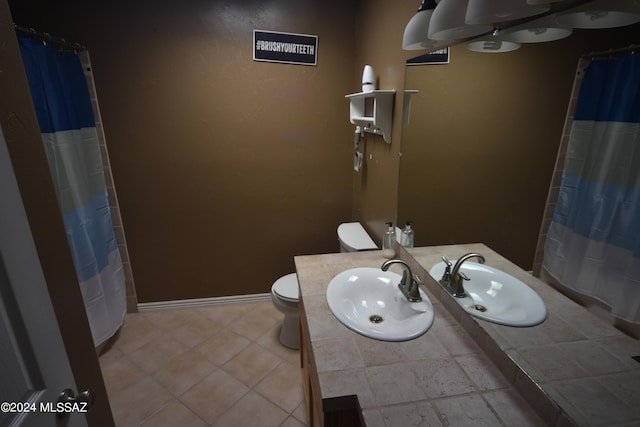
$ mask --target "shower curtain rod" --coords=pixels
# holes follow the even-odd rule
[[[601,51],[591,52],[581,55],[582,58],[586,58],[606,56],[625,53],[630,51],[633,52],[640,49],[640,44],[633,44],[626,47],[614,49],[605,50]]]
[[[43,43],[52,45],[53,47],[60,48],[66,50],[79,51],[83,50],[87,50],[85,46],[79,43],[71,42],[68,41],[63,38],[58,38],[51,35],[47,33],[36,31],[35,29],[23,27],[16,24],[14,25],[16,32],[28,37],[32,38]]]

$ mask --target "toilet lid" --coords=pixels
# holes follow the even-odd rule
[[[298,302],[299,296],[298,282],[296,273],[292,273],[278,279],[272,286],[273,291],[280,297],[286,300]]]
[[[375,243],[367,233],[362,225],[358,222],[352,222],[350,223],[343,223],[339,225],[337,231],[340,241],[347,245],[355,250],[379,249]]]

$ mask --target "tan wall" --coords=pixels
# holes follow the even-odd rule
[[[380,136],[368,136],[366,146],[366,164],[361,173],[354,175],[353,214],[379,242],[386,221],[396,220],[401,225],[412,219],[416,233],[416,245],[484,242],[525,269],[531,269],[545,203],[579,55],[586,52],[637,43],[640,25],[630,27],[598,31],[577,30],[571,38],[551,43],[529,44],[514,52],[494,55],[471,52],[460,46],[453,46],[450,65],[411,67],[408,89],[420,89],[421,93],[413,99],[410,126],[401,129],[402,93],[397,94],[392,145],[385,145]],[[364,64],[371,64],[379,74],[379,88],[402,91],[405,85],[405,59],[420,55],[424,51],[401,51],[403,28],[419,7],[419,1],[407,0],[394,2],[392,6],[383,0],[361,2],[358,12],[358,25],[355,82],[359,82]]]
[[[583,32],[581,37],[546,45],[528,46],[510,55],[474,54],[456,46],[449,66],[429,68],[434,85],[424,92],[429,106],[412,110],[411,128],[424,140],[438,128],[424,155],[401,147],[401,118],[406,59],[422,53],[401,51],[402,30],[420,5],[417,0],[317,1],[276,0],[267,6],[260,1],[137,1],[127,5],[66,0],[53,5],[41,0],[11,0],[26,20],[16,22],[87,44],[90,51],[139,300],[150,301],[267,292],[274,278],[293,270],[292,255],[338,251],[335,230],[340,221],[359,219],[379,244],[385,221],[398,221],[415,220],[417,244],[484,242],[525,268],[530,267],[578,53],[616,45],[609,32]],[[380,89],[397,89],[391,145],[369,133],[364,143],[365,165],[361,172],[352,171],[354,126],[348,123],[348,104],[343,95],[359,91],[363,65],[373,65]],[[257,29],[319,34],[319,63],[317,67],[256,63],[251,60],[251,31]],[[434,179],[409,178],[426,196],[421,199],[411,187],[398,189],[401,153],[435,175]],[[545,82],[521,77],[537,69],[544,70]],[[507,113],[509,120],[499,122],[491,112]],[[455,177],[445,167],[455,163]],[[480,209],[490,203],[499,211]],[[467,220],[472,209],[478,221]],[[622,32],[637,34],[637,26]],[[36,17],[34,4],[43,3]]]
[[[386,227],[384,223],[388,221],[396,222],[397,191],[402,130],[401,124],[403,93],[405,73],[405,60],[418,54],[402,50],[402,37],[406,24],[416,12],[420,3],[414,0],[400,0],[392,2],[381,0],[369,0],[360,2],[358,13],[358,25],[356,59],[354,74],[354,91],[360,91],[362,74],[365,63],[371,65],[378,75],[378,89],[396,89],[392,143],[387,145],[380,135],[367,134],[363,149],[365,162],[361,171],[354,174],[353,217],[362,223],[374,239],[380,245],[382,235]]]
[[[343,95],[352,91],[355,44],[355,5],[340,0],[309,2],[290,0],[236,2],[220,0],[179,2],[167,1],[103,2],[97,5],[68,0],[41,6],[40,12],[23,0],[12,2],[17,23],[83,43],[89,48],[101,110],[138,296],[142,302],[267,292],[275,279],[294,270],[293,255],[339,251],[335,229],[340,222],[351,220],[352,135],[348,121],[348,104]],[[318,63],[316,67],[256,62],[252,61],[252,31],[258,29],[319,35]]]
[[[485,54],[468,51],[462,46],[454,46],[449,65],[411,67],[408,72],[408,84],[422,92],[412,101],[412,121],[403,134],[403,152],[399,188],[399,221],[415,221],[416,245],[421,246],[473,242],[483,242],[526,270],[532,268],[543,212],[580,54],[608,48],[626,46],[638,39],[640,26],[596,31],[578,30],[569,38],[550,43],[525,44],[513,53]]]

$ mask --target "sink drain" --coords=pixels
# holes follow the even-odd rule
[[[487,308],[482,305],[479,304],[475,304],[477,305],[474,305],[475,310],[477,310],[481,312],[486,312],[487,310]]]
[[[376,324],[380,323],[384,321],[383,317],[378,315],[371,315],[369,318],[369,319],[372,323]]]

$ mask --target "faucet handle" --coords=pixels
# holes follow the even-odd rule
[[[472,280],[462,272],[458,272],[458,275],[463,279],[467,281],[468,281]]]
[[[442,256],[442,260],[445,264],[446,266],[441,281],[444,282],[448,283],[451,279],[451,271],[452,263],[444,256]]]

